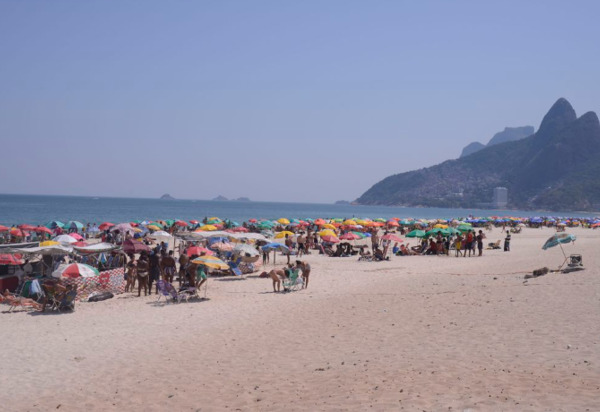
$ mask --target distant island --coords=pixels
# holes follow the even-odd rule
[[[176,199],[169,194],[165,194],[160,197],[161,200],[174,200]]]
[[[600,139],[600,122],[595,112],[587,112],[578,118],[570,103],[562,97],[551,108],[543,119],[537,132],[527,137],[498,144],[487,145],[474,153],[430,167],[389,176],[374,185],[356,200],[359,205],[392,205],[457,208],[475,208],[489,203],[496,188],[507,189],[508,196],[507,203],[508,208],[561,211],[596,211],[600,209]],[[529,133],[531,128],[520,128],[521,135]]]
[[[350,201],[344,200],[339,200],[334,203],[336,205],[350,205],[351,203]]]
[[[247,197],[240,197],[236,199],[229,199],[221,195],[218,196],[212,199],[212,201],[233,201],[246,202],[250,202],[251,200]]]

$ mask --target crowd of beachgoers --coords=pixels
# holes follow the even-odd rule
[[[576,226],[594,229],[600,226],[599,219],[555,218],[475,218],[442,220],[408,219],[359,219],[355,218],[251,220],[241,223],[213,217],[200,220],[185,221],[176,219],[146,221],[91,223],[51,221],[43,225],[18,224],[11,227],[0,226],[0,241],[3,249],[0,264],[13,267],[8,273],[17,274],[20,283],[35,276],[42,276],[41,289],[52,289],[50,294],[56,294],[57,288],[64,298],[70,290],[69,279],[99,276],[100,272],[114,268],[124,268],[124,291],[151,294],[154,286],[155,293],[178,299],[197,296],[209,275],[239,275],[263,270],[260,276],[273,279],[273,291],[308,287],[311,267],[302,257],[313,253],[334,257],[354,257],[361,261],[385,261],[397,256],[431,255],[463,257],[482,257],[484,248],[510,250],[511,237],[525,228],[552,227],[559,231]],[[500,227],[505,241],[486,242],[486,233],[493,227]],[[275,267],[277,252],[287,260],[282,268]],[[4,300],[12,296],[5,291]],[[265,270],[272,261],[272,270]]]

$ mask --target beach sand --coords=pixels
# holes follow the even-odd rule
[[[541,246],[554,229],[526,229],[513,237],[510,252],[484,250],[484,257],[464,258],[430,256],[395,257],[389,262],[357,262],[356,258],[330,258],[313,254],[306,257],[312,268],[309,290],[274,295],[270,280],[247,274],[242,278],[210,278],[206,300],[177,304],[156,304],[156,296],[138,298],[128,293],[103,302],[77,304],[75,313],[49,314],[21,311],[6,314],[7,306],[2,306],[0,316],[2,353],[0,403],[5,411],[67,410],[226,411],[414,410],[439,411],[531,410],[600,411],[600,287],[598,250],[600,230],[568,229],[579,238],[575,244],[564,245],[565,253],[582,253],[585,270],[568,274],[552,273],[524,282],[524,275],[544,266],[555,268],[564,260],[559,247],[541,251]],[[488,242],[504,238],[499,228],[487,233]]]

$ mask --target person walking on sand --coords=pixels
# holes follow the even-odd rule
[[[302,274],[303,282],[303,287],[305,290],[308,286],[310,273],[311,269],[310,264],[304,261],[298,260],[296,260],[296,268],[301,270]]]
[[[375,229],[372,233],[371,239],[372,247],[372,251],[375,252],[375,248],[376,250],[379,246],[379,238],[377,233],[377,229]]]

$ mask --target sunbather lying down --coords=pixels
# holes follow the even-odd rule
[[[20,297],[15,296],[6,289],[4,293],[0,293],[0,303],[5,303],[9,304],[13,306],[17,306],[32,307],[37,310],[42,310],[42,305],[32,299]]]

